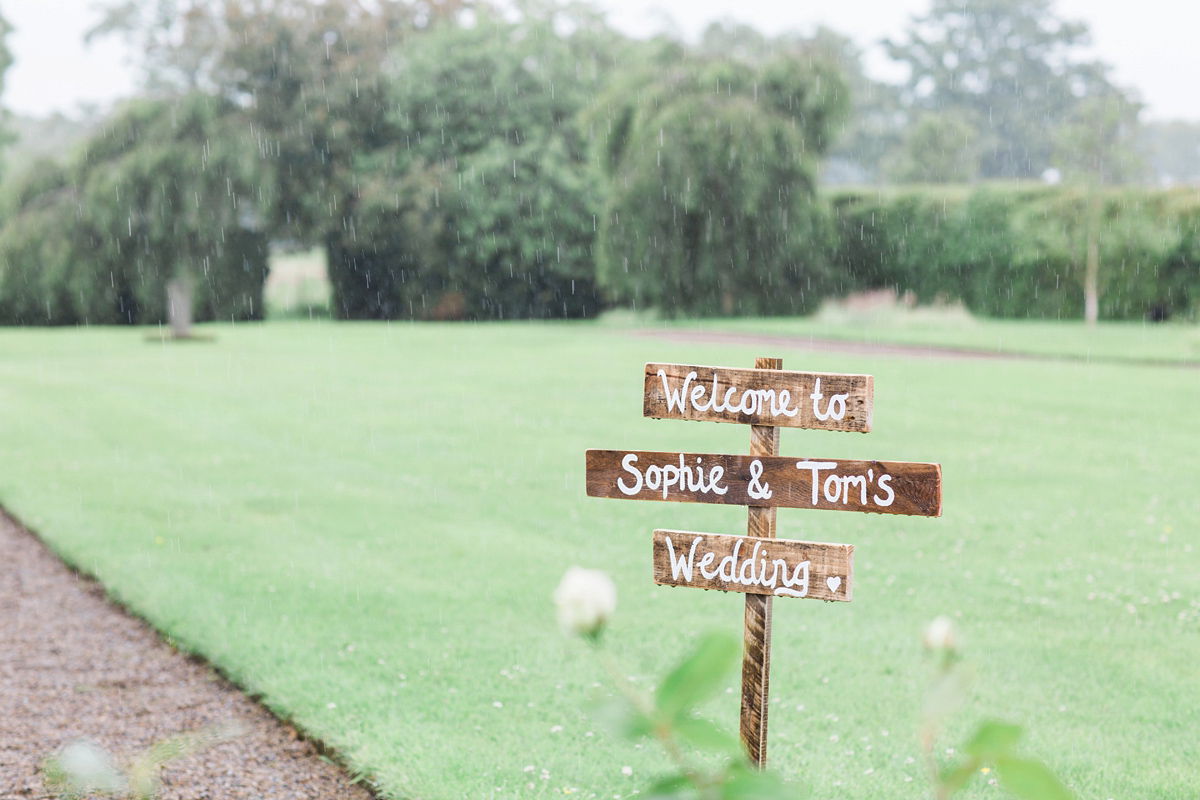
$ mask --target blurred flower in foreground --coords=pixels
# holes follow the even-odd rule
[[[610,577],[602,571],[572,567],[564,575],[552,597],[557,607],[557,618],[561,629],[566,633],[579,634],[592,639],[598,636],[604,624],[614,612],[616,607],[616,588]]]
[[[160,770],[167,763],[239,736],[244,732],[244,726],[239,721],[208,726],[197,730],[176,735],[158,741],[136,758],[126,772],[117,768],[111,755],[88,739],[75,739],[66,744],[43,763],[44,784],[59,797],[72,800],[97,793],[130,797],[134,800],[152,800],[158,796]]]
[[[947,616],[938,616],[925,627],[923,634],[923,645],[927,650],[936,652],[943,651],[953,653],[957,646],[955,630],[952,622]]]
[[[76,739],[67,743],[53,756],[49,759],[44,768],[45,779],[50,789],[66,796],[80,796],[95,792],[111,794],[126,791],[126,780],[107,752],[88,739]]]

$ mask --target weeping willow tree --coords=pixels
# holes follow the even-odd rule
[[[820,62],[783,53],[756,67],[726,60],[657,68],[603,97],[583,120],[609,181],[608,202],[598,230],[598,279],[614,300],[637,307],[653,306],[666,315],[761,314],[805,313],[842,283],[828,256],[831,230],[828,212],[814,197],[819,160],[830,144],[831,132],[845,114],[848,97],[838,72]]]
[[[137,101],[108,122],[67,168],[41,167],[6,202],[9,208],[0,231],[0,322],[10,324],[123,324],[171,322],[176,335],[186,335],[190,320],[256,319],[262,317],[262,288],[266,274],[266,238],[258,229],[262,206],[271,199],[261,193],[266,155],[226,101],[194,93],[171,101]]]

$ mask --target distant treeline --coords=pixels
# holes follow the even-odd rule
[[[185,297],[197,319],[260,319],[270,242],[327,248],[335,317],[346,319],[489,319],[586,317],[613,305],[656,309],[665,315],[803,314],[831,296],[885,285],[924,299],[961,300],[976,313],[998,316],[1140,318],[1194,317],[1200,300],[1196,193],[1112,188],[1112,180],[1137,173],[1127,127],[1136,105],[1107,82],[1102,65],[1079,63],[1058,77],[1035,126],[1026,105],[991,114],[1003,98],[956,97],[956,72],[928,76],[948,93],[931,111],[926,95],[874,94],[846,40],[828,32],[768,39],[745,27],[714,25],[697,45],[623,38],[583,6],[541,6],[514,20],[475,4],[414,5],[396,0],[197,1],[176,30],[163,31],[162,0],[116,4],[100,32],[121,33],[146,47],[147,95],[121,108],[62,165],[46,162],[28,168],[0,194],[0,324],[160,324]],[[911,124],[878,161],[931,188],[818,194],[818,177],[838,138],[868,142],[869,124],[908,118]],[[937,1],[926,24],[1005,48],[986,38],[988,14],[1047,14],[1045,2],[994,6]],[[1016,182],[1057,163],[1067,182],[1054,188]],[[932,40],[892,46],[894,58],[921,61]],[[1056,45],[1073,46],[1080,36],[1071,28]],[[936,183],[961,179],[976,189]]]
[[[1083,317],[1089,228],[1094,235],[1098,268],[1099,317],[1105,319],[1196,319],[1200,309],[1200,189],[1151,190],[1120,188],[1093,190],[1060,187],[995,185],[976,188],[952,187],[882,191],[839,191],[829,195],[838,231],[835,261],[845,272],[846,286],[856,289],[893,288],[900,294],[911,292],[919,302],[960,301],[976,315],[1011,318],[1076,319]]]

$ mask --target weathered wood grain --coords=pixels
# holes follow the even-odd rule
[[[873,377],[869,375],[799,372],[767,368],[741,369],[654,363],[646,363],[644,382],[644,417],[858,432],[866,433],[871,430],[873,411]]]
[[[853,578],[853,545],[820,543],[668,530],[656,530],[653,535],[653,576],[656,584],[760,595],[848,602],[852,600]]]
[[[768,743],[768,725],[770,674],[770,658],[772,607],[772,596],[747,594],[745,601],[740,719],[739,724],[740,739],[751,763],[761,769],[766,768]]]
[[[610,498],[833,510],[935,517],[942,513],[941,465],[929,463],[870,461],[764,456],[644,451],[588,450],[586,456],[587,496]]]
[[[749,593],[745,599],[743,668],[740,722],[740,736],[751,762],[761,768],[765,767],[767,754],[772,597]],[[754,456],[777,456],[779,448],[779,426],[755,424],[751,426],[750,454]],[[751,537],[770,539],[776,535],[776,507],[748,507],[747,533]],[[755,361],[755,370],[778,372],[782,367],[782,358],[758,357]],[[769,401],[776,397],[773,390],[770,397],[757,397],[769,407]],[[714,382],[713,392],[718,388]]]

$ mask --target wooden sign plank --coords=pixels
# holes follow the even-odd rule
[[[653,538],[653,567],[655,584],[681,586],[769,596],[806,598],[830,601],[851,601],[853,585],[853,545],[817,543],[667,530],[655,530]]]
[[[645,367],[644,417],[722,422],[770,426],[860,432],[865,433],[871,430],[873,411],[873,377],[869,375],[800,372],[769,369],[738,369],[670,364],[647,363]]]
[[[942,489],[940,465],[927,463],[868,461],[762,456],[633,451],[587,450],[586,480],[588,497],[709,503],[769,507],[803,508],[936,517],[941,515]]]

